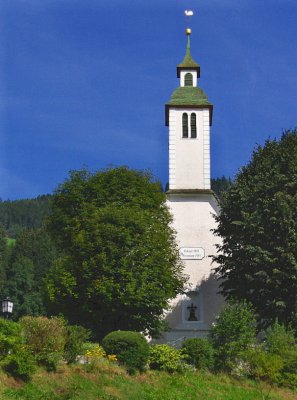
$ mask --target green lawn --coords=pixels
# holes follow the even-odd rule
[[[27,400],[155,400],[250,400],[262,399],[259,391],[253,382],[247,381],[241,382],[222,375],[218,376],[210,374],[194,372],[189,372],[183,375],[171,375],[164,373],[148,372],[142,375],[128,376],[123,369],[116,366],[101,365],[94,370],[88,371],[84,367],[78,366],[67,367],[63,366],[55,373],[47,373],[40,370],[34,377],[31,383],[24,384],[0,374],[0,400],[16,399]],[[270,400],[288,400],[297,399],[297,395],[290,391],[278,390],[271,394]]]

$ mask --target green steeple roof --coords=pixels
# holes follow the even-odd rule
[[[206,95],[202,89],[198,87],[189,86],[186,86],[182,87],[178,87],[173,93],[168,104],[174,106],[185,105],[189,106],[194,105],[192,106],[199,105],[208,105],[210,104]]]
[[[199,78],[200,76],[200,67],[198,63],[196,63],[192,57],[190,49],[190,34],[187,33],[188,37],[188,39],[185,57],[181,63],[177,65],[177,76],[180,77],[180,72],[182,69],[186,69],[197,70],[197,74]]]
[[[210,112],[210,126],[212,123],[212,117],[213,105],[209,102],[207,97],[203,90],[199,87],[187,86],[179,87],[175,90],[171,96],[170,100],[165,106],[165,122],[168,127],[169,123],[169,108],[184,108],[186,109],[191,108],[208,108]]]
[[[205,108],[209,110],[210,120],[210,126],[212,123],[212,119],[213,105],[209,102],[207,97],[203,90],[197,86],[188,86],[185,81],[185,86],[180,86],[174,90],[169,101],[165,106],[165,122],[168,127],[169,123],[169,111],[171,108],[188,109],[203,109]],[[188,41],[187,45],[186,54],[183,60],[177,67],[177,75],[180,79],[180,70],[193,70],[197,72],[197,78],[201,77],[200,76],[200,67],[193,59],[190,52],[190,38],[191,30],[187,28],[186,32],[188,36]],[[191,84],[193,85],[193,79]]]
[[[190,48],[190,37],[188,34],[188,41],[186,50],[186,54],[183,60],[177,67],[182,68],[199,68],[199,64],[196,63],[193,59],[191,55]]]

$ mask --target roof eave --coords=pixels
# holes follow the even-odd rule
[[[180,105],[176,105],[168,103],[166,104],[165,105],[165,125],[168,126],[169,126],[169,110],[170,108],[174,108],[195,109],[202,109],[206,108],[209,109],[210,116],[209,120],[210,126],[212,126],[213,110],[213,105],[211,104],[205,104],[197,105],[190,104]]]
[[[195,71],[197,72],[197,78],[200,78],[200,67],[198,66],[177,66],[177,77],[180,78],[180,73],[182,70],[186,70]]]

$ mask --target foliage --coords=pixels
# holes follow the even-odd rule
[[[16,378],[19,378],[25,381],[29,381],[32,377],[36,370],[36,363],[35,359],[32,354],[25,345],[22,344],[14,347],[13,351],[7,356],[2,364],[2,368],[9,374]]]
[[[55,262],[47,281],[48,293],[53,305],[52,312],[63,312],[71,323],[78,323],[92,330],[96,338],[101,339],[109,332],[117,329],[141,331],[156,334],[164,328],[163,311],[169,307],[169,299],[174,297],[182,290],[185,280],[175,241],[174,233],[170,225],[171,217],[166,205],[166,197],[159,182],[153,180],[150,174],[121,167],[90,173],[85,170],[73,171],[68,179],[57,189],[52,201],[52,212],[48,220],[48,228],[63,255]]]
[[[252,303],[259,317],[259,324],[265,327],[270,325],[276,319],[287,326],[292,323],[295,330],[297,323],[296,295],[297,289],[297,195],[297,129],[284,133],[279,141],[275,140],[268,140],[264,146],[259,146],[254,150],[251,161],[239,172],[233,185],[225,194],[220,215],[217,216],[218,227],[215,232],[223,239],[222,245],[218,246],[219,254],[214,259],[219,265],[215,270],[217,275],[221,280],[222,293],[228,298],[245,299]]]
[[[0,318],[0,361],[4,359],[8,354],[12,352],[14,348],[22,343],[22,337],[21,333],[22,333],[21,325],[15,322],[11,321],[7,319]]]
[[[149,356],[149,365],[150,369],[164,371],[169,373],[180,372],[184,369],[184,361],[183,363],[184,357],[182,351],[174,348],[172,346],[165,344],[157,344],[150,347]]]
[[[102,346],[101,347],[98,343],[86,342],[83,345],[83,354],[87,359],[88,362],[92,362],[90,361],[97,359],[102,359],[106,357],[106,353]]]
[[[14,303],[14,308],[13,319],[18,320],[21,316],[28,315],[44,315],[46,312],[44,279],[53,262],[56,257],[56,251],[48,234],[44,229],[40,228],[39,229],[23,230],[18,235],[14,245],[11,249],[6,269],[7,269],[5,284],[3,289],[1,295],[12,299]]]
[[[289,351],[296,346],[296,341],[293,330],[282,325],[276,320],[273,325],[268,328],[265,333],[265,347],[267,351],[273,354],[279,355],[281,356],[285,353]]]
[[[194,400],[200,399],[215,400],[260,400],[259,393],[253,382],[246,380],[233,379],[225,375],[191,371],[181,374],[170,374],[158,371],[152,371],[148,374],[128,377],[123,368],[114,365],[102,364],[88,374],[84,366],[64,366],[59,369],[59,373],[50,375],[41,371],[33,378],[32,382],[20,385],[7,379],[4,375],[0,375],[0,400],[78,400],[82,399],[93,400],[114,400],[118,399],[141,400],[181,399]],[[297,397],[292,391],[278,389],[272,391],[271,396],[272,400],[287,400]]]
[[[255,343],[255,318],[253,309],[248,303],[244,302],[240,303],[234,302],[229,302],[223,309],[217,318],[215,324],[211,327],[210,334],[211,341],[215,350],[215,364],[216,368],[232,372],[240,361],[245,351]]]
[[[279,378],[278,383],[294,388],[297,388],[297,346],[295,337],[294,332],[291,328],[287,328],[276,321],[272,326],[267,329],[266,333],[265,342],[264,342],[266,351],[270,354],[278,356],[282,361],[283,364],[280,377]]]
[[[224,193],[232,186],[232,182],[230,178],[231,177],[227,178],[224,176],[220,177],[211,179],[211,188],[215,193],[222,203],[224,200]]]
[[[83,346],[86,340],[88,340],[90,336],[90,332],[81,326],[75,325],[66,325],[66,340],[64,348],[64,359],[68,364],[76,362],[77,356],[81,355],[83,350]]]
[[[280,356],[266,352],[259,346],[249,349],[245,352],[244,359],[248,362],[250,375],[257,380],[261,380],[266,381],[270,383],[277,383],[278,379],[279,379],[281,370],[283,366],[283,362]]]
[[[24,229],[40,228],[45,217],[49,212],[49,205],[50,195],[43,195],[33,199],[25,199],[10,201],[11,200],[2,201],[0,198],[0,223],[4,228],[7,236],[14,238]]]
[[[23,343],[22,328],[20,324],[6,319],[0,318],[0,355],[1,367],[9,374],[17,378],[25,380],[29,380],[32,376],[35,370],[35,362],[34,358],[28,349]]]
[[[37,295],[34,291],[34,266],[31,260],[24,256],[20,256],[17,260],[11,263],[7,277],[4,293],[13,301],[14,305],[14,309],[13,318],[17,320],[20,315],[30,314],[36,305]]]
[[[199,369],[212,369],[214,365],[214,352],[211,342],[206,338],[190,338],[185,340],[182,344],[182,352],[184,356],[184,360],[189,364]]]
[[[20,323],[22,326],[24,331],[25,341],[28,346],[28,348],[36,358],[38,364],[44,366],[49,371],[55,370],[59,361],[63,358],[64,347],[66,342],[66,333],[65,322],[61,318],[55,317],[51,318],[41,317],[28,317],[30,316],[21,318]]]
[[[108,355],[115,355],[118,361],[127,367],[128,373],[134,373],[136,370],[143,371],[148,361],[149,349],[148,343],[143,335],[137,332],[127,331],[115,331],[110,333],[103,339],[102,344],[103,348]]]
[[[6,274],[8,259],[8,250],[7,241],[4,229],[0,224],[0,291],[3,291],[3,289],[5,282],[6,278]]]
[[[280,356],[266,352],[258,346],[253,348],[246,351],[244,358],[248,365],[248,369],[250,376],[254,378],[256,381],[263,400],[268,399],[272,388],[272,385],[277,383],[281,375],[281,371],[283,366],[283,361]],[[269,384],[268,388],[263,385],[263,381]]]

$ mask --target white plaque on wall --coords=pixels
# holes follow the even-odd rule
[[[200,260],[204,258],[205,256],[205,250],[201,247],[181,247],[179,251],[180,253],[180,258],[183,260]]]

